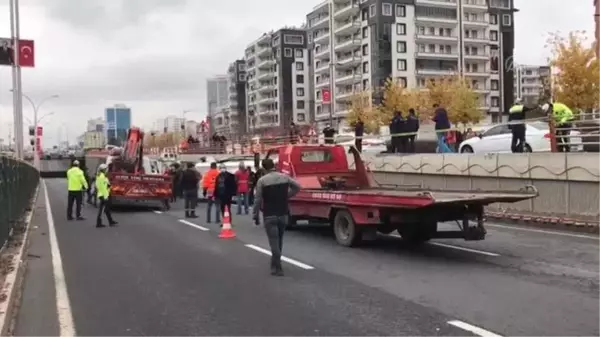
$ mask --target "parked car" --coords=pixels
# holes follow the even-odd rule
[[[459,153],[511,153],[512,132],[506,124],[482,127],[477,137],[470,138],[464,141],[459,145]],[[524,152],[550,152],[551,150],[549,129],[547,124],[543,122],[532,122],[526,124],[526,142],[524,148]],[[570,134],[571,152],[583,151],[583,146],[579,131],[572,130]]]

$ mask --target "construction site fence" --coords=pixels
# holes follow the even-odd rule
[[[577,143],[582,145],[585,152],[597,152],[600,145],[600,119],[569,121],[570,126],[565,128],[556,125],[554,121],[544,117],[523,120],[489,125],[461,126],[438,130],[420,130],[416,132],[408,132],[393,134],[371,134],[358,137],[350,134],[337,134],[327,139],[323,134],[307,133],[264,138],[256,137],[239,137],[235,140],[219,141],[210,140],[201,144],[193,143],[180,146],[153,147],[146,150],[149,155],[160,155],[165,153],[182,154],[228,154],[243,155],[257,153],[265,153],[273,148],[291,144],[331,144],[352,142],[358,139],[363,139],[363,144],[371,140],[389,142],[393,137],[416,136],[417,141],[427,141],[435,143],[438,134],[447,134],[451,132],[461,133],[463,139],[478,135],[478,130],[500,125],[514,125],[526,123],[548,123],[548,137],[551,143],[552,152],[560,152],[558,133],[564,133],[560,138],[572,140],[577,138]],[[468,130],[472,130],[472,135],[468,134]]]

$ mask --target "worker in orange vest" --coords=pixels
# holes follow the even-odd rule
[[[217,162],[212,162],[209,170],[205,174],[202,179],[203,195],[208,200],[206,218],[207,223],[211,223],[211,210],[214,206],[215,210],[216,222],[219,223],[220,221],[220,208],[218,199],[214,196],[215,190],[216,179],[220,172],[217,168]]]

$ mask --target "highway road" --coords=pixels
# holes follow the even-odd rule
[[[410,248],[397,237],[385,236],[360,248],[339,247],[326,227],[308,226],[286,232],[284,247],[286,277],[269,276],[268,246],[263,227],[254,227],[248,215],[232,216],[238,238],[231,240],[218,239],[218,224],[207,224],[203,221],[204,205],[199,208],[200,218],[186,222],[180,204],[168,212],[142,210],[115,213],[118,228],[94,229],[95,208],[85,207],[86,221],[67,222],[65,212],[65,181],[46,179],[47,205],[44,190],[40,195],[32,224],[27,276],[17,319],[15,335],[193,335],[476,335],[488,337],[510,335],[599,335],[599,275],[598,238],[585,235],[488,224],[488,240],[480,242],[453,240],[434,241],[419,248]]]

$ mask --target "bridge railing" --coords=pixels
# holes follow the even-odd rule
[[[17,223],[21,221],[27,210],[32,207],[31,200],[37,189],[40,179],[40,174],[32,165],[27,162],[5,156],[0,156],[0,246],[4,247]]]

